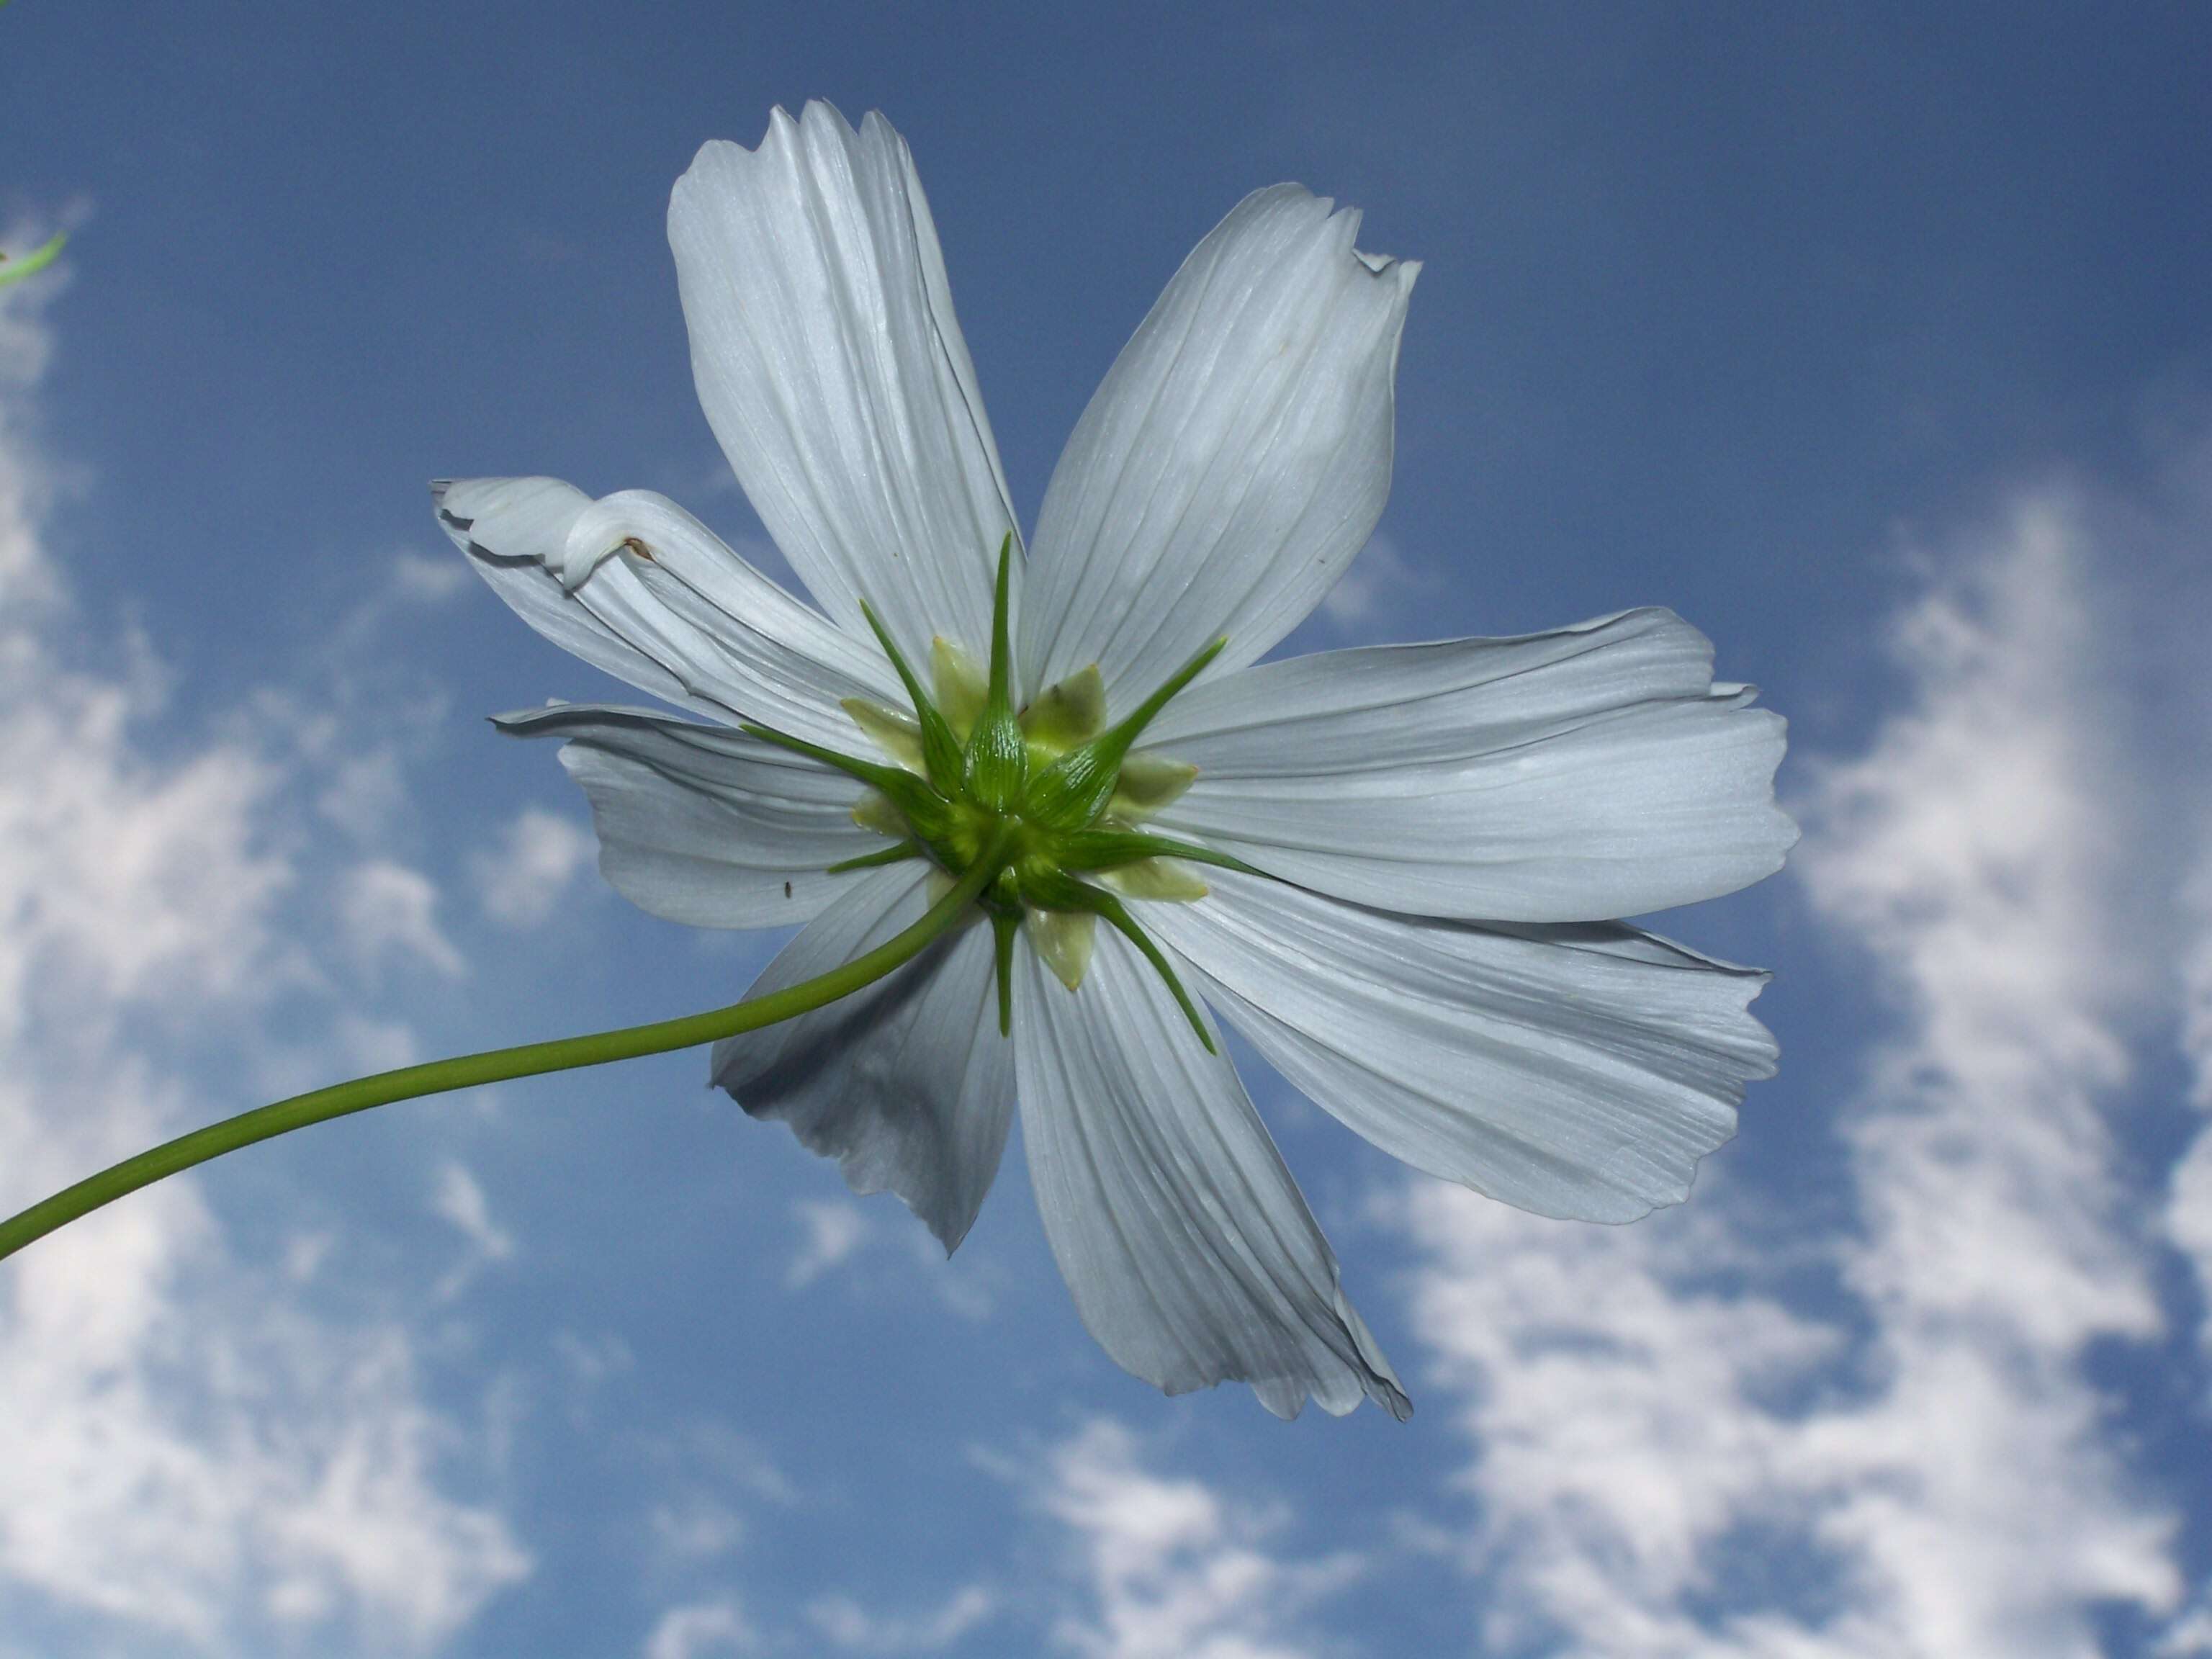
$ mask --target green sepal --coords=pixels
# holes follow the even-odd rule
[[[1092,740],[1070,750],[1031,781],[1020,803],[1021,816],[1047,829],[1076,830],[1091,823],[1104,811],[1117,787],[1122,760],[1151,720],[1205,668],[1227,643],[1225,636],[1215,640],[1173,675],[1126,717]]]
[[[945,803],[922,778],[896,766],[861,760],[753,722],[740,722],[738,729],[753,737],[816,760],[874,787],[903,814],[915,832],[924,842],[941,839],[950,828]]]
[[[994,932],[999,1026],[1002,1038],[1011,1036],[1013,993],[1012,975],[1014,946],[1022,924],[1019,910],[992,909],[990,918]]]
[[[991,653],[986,701],[969,733],[964,763],[965,787],[969,798],[989,811],[1008,813],[1022,799],[1028,781],[1027,749],[1011,696],[1010,580],[1012,535],[1008,532],[1000,547],[995,588]]]
[[[834,863],[825,868],[824,873],[832,874],[890,865],[924,856],[926,852],[919,841],[907,839],[879,850]]]
[[[1239,859],[1197,844],[1143,831],[1098,828],[1062,833],[1052,842],[1054,861],[1064,870],[1088,872],[1109,870],[1155,857],[1165,857],[1206,864],[1256,876],[1265,874]]]
[[[1057,871],[1023,871],[1020,877],[1024,900],[1042,909],[1086,912],[1103,917],[1139,951],[1162,978],[1209,1054],[1218,1051],[1193,1001],[1164,956],[1114,894]]]
[[[959,741],[870,605],[862,599],[861,611],[908,692],[919,726],[923,769],[939,795],[950,797],[957,787],[962,773],[962,751]]]

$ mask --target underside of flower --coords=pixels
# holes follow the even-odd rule
[[[749,722],[745,732],[834,767],[870,787],[852,815],[858,824],[889,838],[884,848],[829,866],[831,872],[927,858],[945,885],[988,866],[994,872],[977,905],[995,930],[1000,1030],[1012,1032],[1012,953],[1018,932],[1071,992],[1083,981],[1100,918],[1128,939],[1162,977],[1207,1050],[1214,1042],[1171,965],[1121,902],[1123,896],[1190,902],[1209,890],[1187,862],[1250,872],[1242,861],[1194,843],[1146,832],[1141,821],[1179,797],[1196,775],[1196,768],[1131,749],[1151,720],[1212,660],[1228,641],[1216,638],[1121,719],[1109,725],[1102,676],[1095,664],[1050,687],[1018,710],[1012,691],[1009,601],[1012,534],[999,549],[988,670],[981,672],[958,646],[938,637],[932,650],[933,689],[927,689],[869,606],[862,609],[911,701],[911,714],[860,697],[845,701],[846,714],[887,759],[866,760]]]
[[[801,927],[757,980],[745,1007],[826,983],[857,985],[784,1022],[732,1028],[709,1064],[715,1085],[841,1165],[856,1193],[895,1190],[950,1250],[973,1224],[1018,1116],[1040,1218],[1084,1321],[1118,1362],[1170,1393],[1243,1378],[1272,1412],[1410,1405],[1342,1288],[1335,1259],[1214,1033],[1217,1018],[1321,1108],[1413,1166],[1541,1214],[1620,1223],[1680,1200],[1775,1048],[1747,1006],[1763,978],[1613,921],[1719,896],[1773,872],[1795,833],[1771,792],[1784,732],[1746,687],[1713,679],[1711,643],[1672,613],[1649,608],[1519,638],[1443,640],[1263,659],[1310,616],[1377,525],[1389,491],[1398,348],[1417,265],[1359,249],[1358,214],[1291,184],[1254,191],[1194,248],[1088,403],[1050,477],[1025,550],[913,157],[880,115],[854,128],[823,104],[774,117],[758,149],[709,143],[672,192],[668,224],[702,409],[750,501],[813,603],[778,586],[677,504],[645,490],[594,498],[555,478],[465,479],[436,487],[441,517],[483,579],[544,636],[675,709],[565,703],[500,717],[502,732],[562,739],[562,763],[589,797],[608,881],[650,914],[690,927]]]

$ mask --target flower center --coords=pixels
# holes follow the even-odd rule
[[[925,857],[937,866],[932,878],[946,885],[988,863],[997,867],[977,904],[995,931],[1001,1032],[1011,1029],[1012,951],[1020,932],[1071,992],[1082,983],[1101,918],[1129,939],[1162,975],[1207,1048],[1212,1040],[1164,956],[1130,915],[1122,897],[1193,901],[1208,890],[1189,864],[1247,866],[1212,849],[1147,832],[1143,821],[1178,797],[1196,776],[1196,768],[1132,748],[1147,723],[1214,658],[1226,641],[1215,641],[1118,721],[1109,724],[1103,680],[1095,665],[1046,690],[1018,711],[1011,696],[1008,632],[1009,535],[1000,548],[988,671],[941,637],[933,643],[933,696],[872,613],[862,608],[910,699],[911,714],[866,699],[847,699],[845,711],[889,763],[854,758],[754,725],[743,729],[836,767],[869,786],[853,811],[855,822],[888,838],[884,849],[830,867],[839,871]]]

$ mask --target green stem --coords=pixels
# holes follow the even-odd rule
[[[0,270],[0,287],[31,276],[50,264],[58,256],[67,240],[66,234],[58,234],[44,245],[20,260],[6,263]],[[0,254],[0,262],[6,259],[5,254]]]
[[[465,1055],[393,1070],[323,1088],[246,1112],[150,1149],[71,1186],[0,1224],[0,1260],[96,1208],[163,1178],[226,1153],[307,1126],[400,1100],[531,1075],[580,1067],[701,1045],[810,1012],[878,980],[909,961],[956,924],[998,874],[1001,849],[994,847],[919,921],[882,945],[818,977],[722,1009],[634,1027]]]

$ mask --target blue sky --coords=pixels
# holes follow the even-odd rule
[[[583,809],[547,747],[496,739],[480,715],[607,686],[520,626],[464,571],[428,513],[429,477],[531,471],[668,492],[749,550],[760,533],[696,407],[662,222],[668,186],[706,137],[757,143],[775,103],[884,109],[913,145],[1024,519],[1096,381],[1188,247],[1249,188],[1291,178],[1366,210],[1364,246],[1424,260],[1400,367],[1395,485],[1375,546],[1291,647],[1534,629],[1645,603],[1680,611],[1793,726],[1781,788],[1808,835],[1781,878],[1658,924],[1698,947],[1778,971],[1759,1007],[1784,1052],[1687,1206],[1626,1230],[1541,1222],[1408,1175],[1241,1060],[1418,1413],[1273,1421],[1239,1388],[1169,1401],[1118,1371],[1076,1322],[1013,1157],[959,1255],[705,1088],[698,1054],[393,1108],[249,1153],[137,1200],[0,1267],[0,1654],[1162,1655],[1281,1659],[1414,1654],[2144,1656],[2212,1652],[2212,835],[2200,629],[2212,609],[2212,190],[2202,8],[2060,9],[1121,8],[1064,19],[1016,7],[88,7],[21,0],[0,11],[0,246],[73,232],[64,264],[0,295],[0,1205],[10,1208],[165,1133],[372,1066],[720,1005],[775,941],[690,933],[635,913],[598,881]]]

